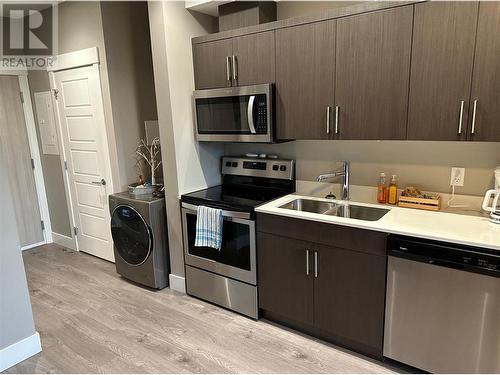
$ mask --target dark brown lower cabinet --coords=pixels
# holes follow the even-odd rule
[[[257,240],[259,252],[258,260],[259,280],[259,302],[261,307],[298,323],[309,325],[313,325],[313,279],[307,275],[306,269],[307,261],[307,242],[300,241],[265,233],[259,233]]]
[[[383,330],[385,299],[386,269],[386,257],[373,255],[332,247],[317,246],[318,272],[314,280],[314,327],[327,336],[332,336],[335,341],[373,356],[382,358]]]
[[[290,237],[283,235],[283,217],[275,218],[270,215],[257,215],[257,234],[259,301],[262,317],[266,318],[378,359],[382,359],[386,275],[385,234],[326,224],[303,221],[304,232],[293,230],[288,231]],[[314,242],[301,240],[301,238],[311,239],[311,232],[306,229],[316,223],[322,232]],[[290,219],[290,229],[303,220]],[[364,237],[365,252],[361,246]],[[342,246],[330,245],[333,241]]]

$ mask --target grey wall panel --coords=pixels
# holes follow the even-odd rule
[[[11,193],[5,163],[6,159],[3,155],[0,147],[0,208],[2,212],[0,216],[0,236],[1,240],[0,247],[0,350],[35,334],[35,330],[22,257],[16,223],[14,219]]]

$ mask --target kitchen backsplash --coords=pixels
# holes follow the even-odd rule
[[[351,181],[352,185],[376,186],[380,172],[398,175],[398,185],[402,187],[407,185],[416,186],[426,190],[445,193],[450,191],[450,181],[451,167],[466,167],[465,186],[456,188],[457,194],[482,195],[494,184],[493,169],[500,164],[500,143],[458,142],[382,141],[295,141],[278,144],[225,144],[225,155],[240,155],[249,152],[276,154],[284,158],[296,159],[296,176],[298,180],[314,181],[319,174],[326,173],[340,166],[342,160],[351,160]]]

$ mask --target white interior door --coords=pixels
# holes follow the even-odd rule
[[[32,158],[29,143],[18,77],[14,76],[0,76],[0,157],[7,159],[7,165],[15,212],[0,212],[3,215],[9,215],[16,220],[20,239],[21,246],[25,248],[40,244],[44,242],[43,228],[33,169],[35,164]]]
[[[57,91],[57,110],[59,118],[65,159],[67,163],[67,173],[71,199],[71,203],[77,235],[77,249],[107,260],[114,261],[113,246],[110,228],[110,217],[108,203],[108,193],[112,192],[112,186],[108,145],[106,133],[98,65],[83,67],[54,72],[53,81]]]

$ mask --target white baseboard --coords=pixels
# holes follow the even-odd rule
[[[185,278],[173,274],[169,274],[169,284],[170,289],[180,292],[185,294],[186,292]]]
[[[0,372],[1,372],[17,364],[42,351],[40,339],[38,332],[34,332],[36,333],[24,339],[5,348],[0,350]]]
[[[29,245],[22,247],[21,248],[22,251],[28,250],[45,244],[47,243],[44,241],[41,242]]]
[[[52,232],[53,240],[53,242],[57,244],[72,250],[76,250],[74,239],[71,237],[66,236],[55,232]]]

